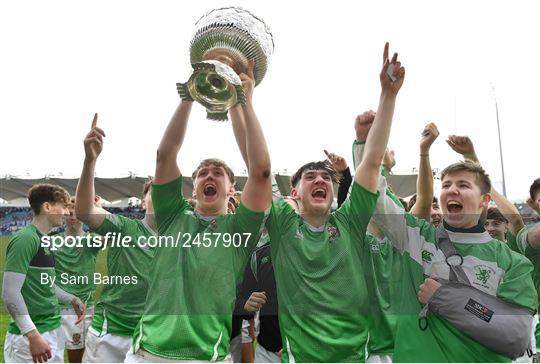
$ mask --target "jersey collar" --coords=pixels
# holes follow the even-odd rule
[[[450,240],[455,243],[474,244],[480,244],[489,242],[493,240],[493,239],[485,229],[483,225],[480,221],[477,225],[471,228],[459,228],[453,227],[448,224],[443,219],[443,226],[447,231],[449,235]]]

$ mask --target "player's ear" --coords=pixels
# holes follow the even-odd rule
[[[491,202],[491,197],[490,193],[485,193],[487,194],[482,195],[481,207],[482,207],[487,209],[489,205],[490,200]]]
[[[291,190],[291,196],[296,199],[297,197],[298,199],[299,195],[297,188],[293,187]]]

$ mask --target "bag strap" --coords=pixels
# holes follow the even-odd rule
[[[452,281],[461,283],[471,286],[470,281],[464,271],[462,265],[463,261],[463,257],[458,253],[450,239],[448,233],[441,223],[436,230],[436,234],[438,245],[444,254],[446,258],[446,262],[450,269],[449,281]]]
[[[440,248],[445,256],[447,265],[449,266],[449,281],[456,282],[471,286],[470,282],[462,267],[463,257],[458,253],[450,239],[449,235],[442,223],[436,228],[436,236],[438,248]],[[428,323],[427,318],[429,310],[429,304],[426,304],[419,313],[419,318],[418,320],[419,328],[423,331],[427,329]]]

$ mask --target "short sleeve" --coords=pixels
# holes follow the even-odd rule
[[[528,244],[527,237],[528,232],[531,227],[535,225],[531,224],[522,228],[517,234],[516,237],[516,243],[517,247],[522,254],[525,254],[527,248],[534,249]]]
[[[243,252],[247,255],[251,253],[255,248],[260,238],[264,225],[267,216],[267,212],[256,212],[249,209],[241,203],[234,215],[234,232],[245,235],[243,239],[248,239],[243,241],[246,248],[248,249]]]
[[[266,224],[267,229],[270,240],[270,244],[273,250],[277,251],[279,248],[280,237],[294,225],[298,218],[298,214],[294,210],[284,199],[280,199],[272,202],[269,215]]]
[[[353,181],[351,192],[348,198],[342,206],[338,209],[338,213],[347,216],[351,230],[356,237],[362,241],[366,234],[367,226],[374,212],[379,193],[374,193],[367,190],[355,181]]]
[[[506,235],[506,241],[509,248],[513,251],[518,253],[522,253],[521,252],[517,244],[517,240],[515,235],[513,235],[509,230]]]
[[[127,227],[131,222],[132,220],[123,216],[119,215],[111,214],[107,214],[103,222],[94,232],[100,235],[104,235],[108,233],[117,233],[125,231]]]
[[[13,237],[9,243],[6,254],[5,272],[15,272],[25,274],[27,273],[30,263],[38,251],[40,242],[37,238],[22,235],[18,235]]]
[[[530,261],[522,255],[514,252],[507,248],[506,251],[509,263],[505,270],[505,273],[497,290],[497,297],[512,303],[535,310],[536,308],[537,297],[531,274],[533,267]]]
[[[156,224],[159,232],[161,233],[167,230],[171,223],[177,215],[189,207],[189,204],[182,195],[182,178],[181,176],[174,180],[164,184],[153,184],[151,189],[152,197],[152,202]]]

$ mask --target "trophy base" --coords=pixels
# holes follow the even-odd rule
[[[245,105],[246,100],[244,91],[239,77],[230,66],[215,60],[211,60],[192,64],[194,72],[186,83],[177,83],[177,90],[181,99],[185,101],[196,101],[205,107],[207,111],[207,118],[211,120],[228,120],[227,114],[229,109],[238,104]]]

